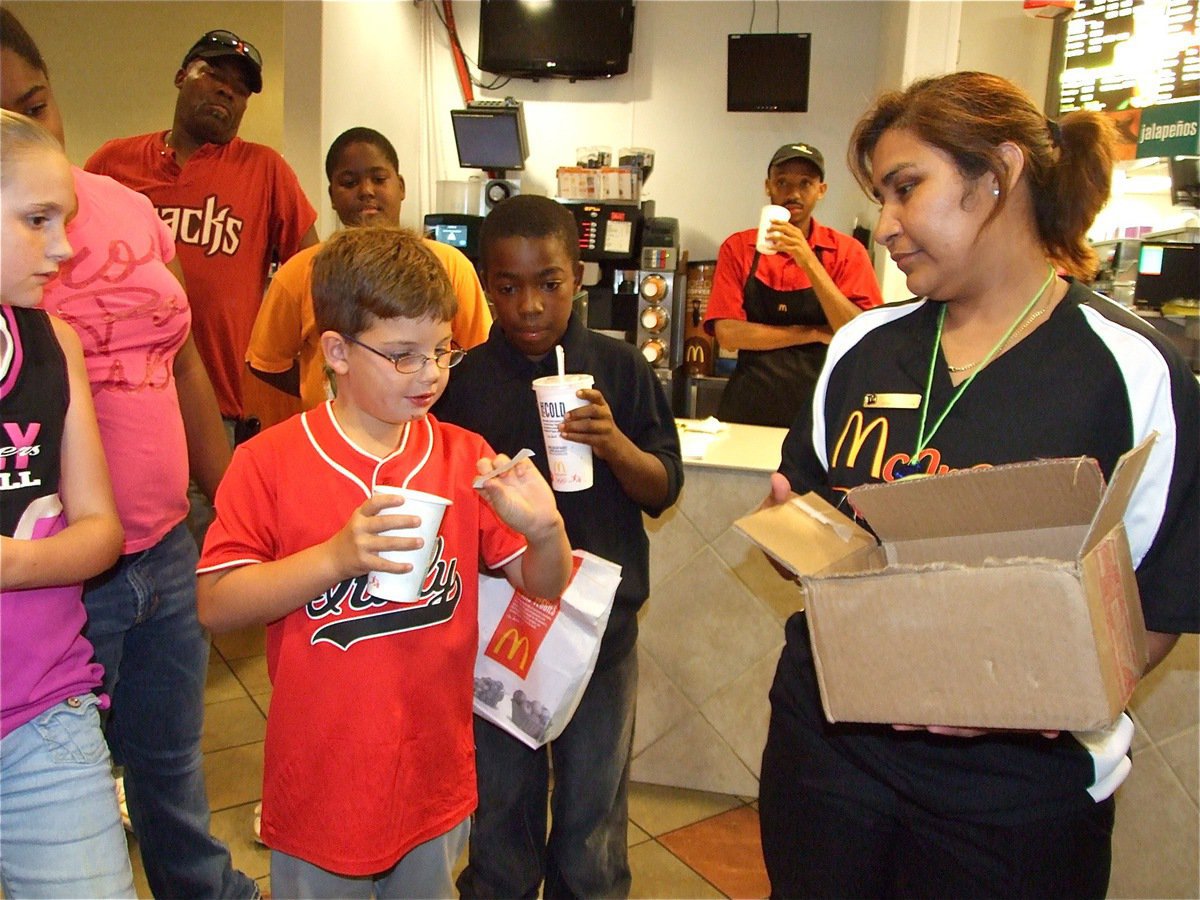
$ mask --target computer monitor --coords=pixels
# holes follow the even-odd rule
[[[1156,309],[1171,301],[1184,300],[1195,300],[1200,298],[1200,244],[1162,241],[1143,241],[1140,249],[1134,293],[1134,305]]]
[[[491,172],[522,171],[528,152],[521,106],[517,104],[450,110],[460,167],[481,169]]]
[[[424,228],[426,237],[441,243],[458,248],[469,260],[476,261],[478,256],[479,233],[484,217],[462,214],[444,214],[427,214],[424,218]]]

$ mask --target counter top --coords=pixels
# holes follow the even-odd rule
[[[709,434],[709,429],[718,426],[714,420],[677,419],[684,464],[747,471],[773,472],[777,470],[781,459],[781,446],[788,429],[735,423],[719,423],[720,430]]]

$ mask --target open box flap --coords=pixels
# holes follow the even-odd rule
[[[814,492],[800,496],[795,496],[785,503],[756,511],[735,521],[734,526],[789,571],[799,575],[813,575],[864,547],[875,547],[875,538]]]
[[[1154,443],[1159,434],[1152,431],[1141,443],[1123,455],[1114,468],[1109,486],[1093,519],[1080,555],[1087,553],[1122,520],[1132,494],[1149,458]]]
[[[1086,457],[1030,461],[985,468],[958,470],[936,476],[865,485],[850,490],[848,497],[857,514],[866,521],[885,544],[913,540],[1090,525],[1103,496],[1104,479],[1096,460]]]

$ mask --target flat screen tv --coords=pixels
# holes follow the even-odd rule
[[[482,70],[501,76],[536,79],[547,78],[592,79],[627,73],[632,45],[634,13],[634,0],[482,0],[480,8],[479,44],[479,65]]]
[[[452,123],[460,166],[464,168],[476,168],[494,172],[523,170],[528,153],[521,106],[473,107],[451,110]]]
[[[807,112],[811,47],[811,35],[807,33],[760,33],[756,34],[729,34],[727,46],[727,111],[744,112]]]

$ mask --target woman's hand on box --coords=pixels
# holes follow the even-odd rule
[[[1061,732],[1057,730],[1048,730],[1035,732],[1031,730],[1009,729],[967,728],[935,725],[925,726],[902,724],[893,724],[892,729],[904,732],[923,731],[944,736],[966,738],[974,738],[992,734],[1011,733],[1038,733],[1049,739],[1057,738]]]
[[[790,484],[786,477],[780,472],[773,472],[770,477],[770,490],[758,508],[760,510],[781,505],[798,496],[792,489]],[[768,554],[763,555],[780,576],[789,581],[797,581],[798,577]]]
[[[795,493],[786,477],[781,472],[773,472],[770,477],[770,489],[767,496],[760,505],[759,510],[780,505],[799,495]]]

